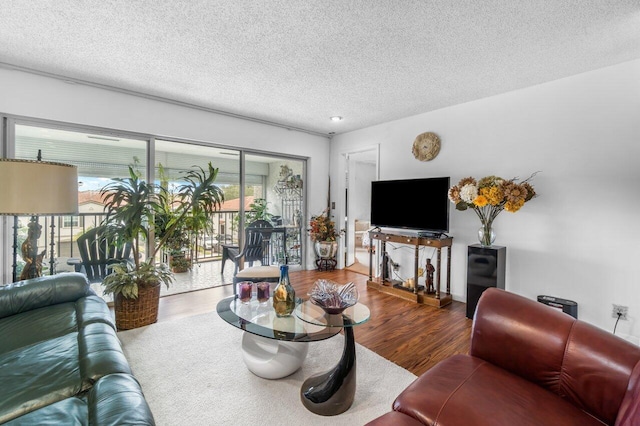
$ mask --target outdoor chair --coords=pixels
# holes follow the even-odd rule
[[[279,268],[276,266],[271,266],[270,258],[271,254],[270,245],[270,239],[273,232],[273,226],[267,221],[261,219],[250,224],[245,230],[245,240],[243,248],[241,252],[233,258],[235,263],[234,278],[234,295],[236,292],[236,283],[243,281],[249,281],[258,282],[262,281],[273,282],[277,282],[279,278]],[[238,271],[241,262],[248,263],[249,267],[243,269]],[[254,261],[259,261],[261,266],[253,266]]]
[[[131,252],[131,244],[129,243],[118,246],[104,235],[104,227],[100,226],[89,230],[78,237],[77,243],[81,259],[82,268],[88,279],[92,283],[101,282],[111,272],[108,266],[115,263],[120,263],[130,258]]]
[[[248,263],[251,267],[255,261],[259,261],[263,265],[269,265],[269,242],[273,227],[270,222],[263,220],[258,220],[251,223],[245,229],[245,239],[243,247],[241,251],[237,248],[229,248],[229,256],[235,264],[234,272],[234,276],[238,274],[239,266],[242,262]]]

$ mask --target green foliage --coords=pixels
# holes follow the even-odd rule
[[[267,211],[269,202],[262,198],[258,198],[253,201],[249,206],[250,210],[245,212],[245,220],[244,222],[246,226],[257,220],[262,220],[271,221],[273,215]],[[233,228],[236,229],[238,228],[240,216],[238,215],[233,218]]]
[[[468,209],[468,204],[464,202],[460,201],[462,202],[457,203],[455,207],[457,209],[455,210],[464,211]]]
[[[130,299],[137,299],[139,287],[151,287],[164,284],[168,287],[173,278],[171,271],[166,264],[160,264],[156,265],[152,263],[152,258],[147,262],[141,262],[138,267],[133,263],[128,261],[120,264],[115,264],[110,266],[111,272],[103,281],[104,293],[113,295],[122,294],[123,297]]]
[[[198,166],[187,172],[183,178],[185,183],[178,187],[174,202],[179,205],[173,211],[177,214],[169,223],[169,227],[167,232],[170,236],[177,229],[183,225],[193,232],[198,233],[203,230],[208,230],[210,216],[214,213],[219,210],[224,199],[224,194],[221,188],[215,184],[218,172],[209,162],[207,171]],[[165,235],[161,243],[168,237]]]
[[[168,238],[165,244],[166,249],[172,254],[179,253],[188,248],[191,242],[189,236],[185,227],[179,227],[175,231],[172,236]]]
[[[151,196],[154,190],[154,185],[140,179],[133,167],[129,165],[129,178],[113,178],[111,182],[101,189],[101,195],[105,203],[106,216],[104,223],[107,227],[107,233],[117,244],[132,243],[133,258],[135,262],[136,269],[140,267],[140,240],[149,238],[149,225],[152,221],[154,212],[160,209],[156,198]]]
[[[186,271],[190,269],[192,265],[192,261],[183,255],[177,255],[175,256],[171,256],[170,262],[170,266],[172,270],[181,271]]]
[[[248,224],[257,220],[264,220],[269,221],[272,219],[273,215],[267,211],[268,209],[268,204],[267,200],[262,198],[254,199],[254,202],[250,204],[250,211],[246,212],[246,216],[245,223]]]
[[[208,163],[207,169],[195,166],[184,174],[184,184],[179,186],[176,194],[171,193],[165,185],[156,185],[143,181],[130,165],[128,178],[115,178],[101,190],[105,205],[106,217],[104,223],[107,228],[107,233],[118,243],[132,243],[133,263],[113,266],[112,273],[103,282],[107,290],[116,294],[120,293],[127,298],[137,297],[138,285],[158,285],[163,282],[168,286],[173,276],[166,265],[154,265],[154,259],[157,253],[164,248],[174,248],[183,244],[187,229],[197,232],[204,228],[208,222],[208,218],[221,207],[224,197],[222,190],[214,183],[219,170]],[[156,244],[149,255],[147,261],[140,261],[140,243],[142,239],[148,239],[152,230],[156,236]]]
[[[176,225],[171,234],[166,238],[165,247],[170,253],[175,253],[180,252],[189,246],[190,242],[186,220],[177,223],[177,217],[178,213],[173,210],[175,200],[175,196],[169,189],[169,178],[165,172],[163,167],[160,163],[158,173],[160,181],[158,188],[158,205],[155,212],[154,221],[155,238],[162,240],[169,230],[171,224],[176,223]]]

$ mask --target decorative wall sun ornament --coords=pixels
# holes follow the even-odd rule
[[[426,132],[417,136],[413,144],[412,152],[415,158],[421,161],[430,161],[438,155],[440,148],[440,139],[434,132]]]

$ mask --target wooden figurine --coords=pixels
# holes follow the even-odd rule
[[[433,283],[435,267],[431,264],[431,259],[427,257],[426,269],[425,267],[426,273],[426,278],[425,282],[426,286],[426,292],[429,293],[435,293],[434,282]]]

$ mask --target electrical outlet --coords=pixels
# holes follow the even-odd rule
[[[622,320],[627,320],[628,307],[619,305],[613,304],[613,308],[612,315],[613,318],[618,318],[618,317]]]

